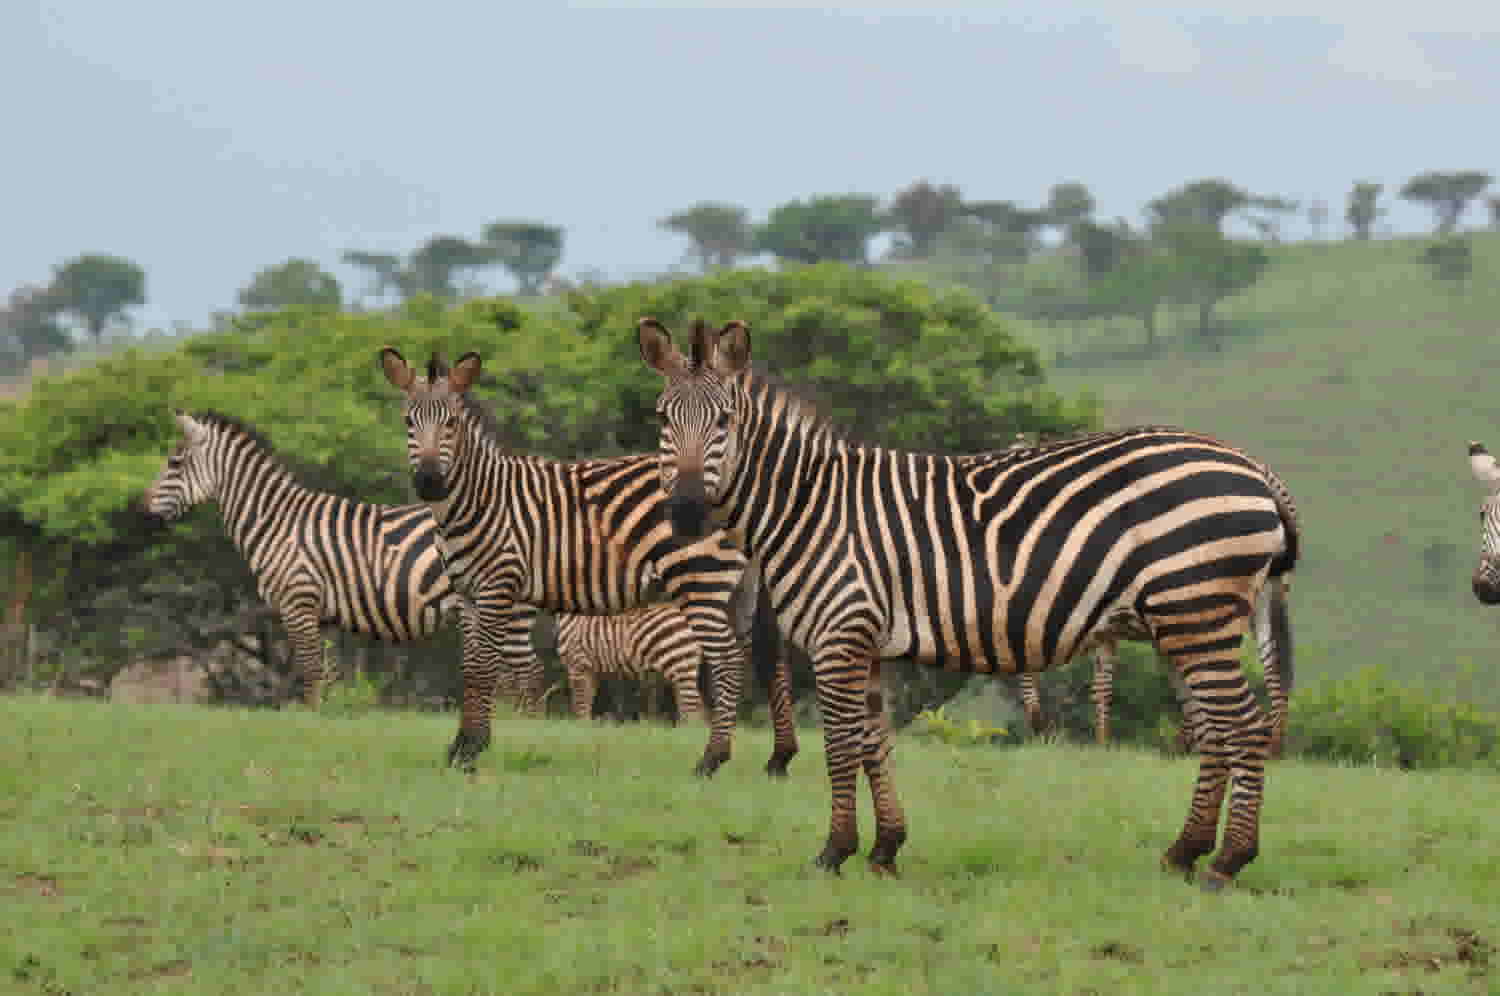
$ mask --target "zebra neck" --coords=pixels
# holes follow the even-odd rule
[[[848,447],[826,424],[794,406],[771,405],[770,389],[763,388],[762,403],[741,414],[744,431],[736,473],[720,510],[725,526],[741,531],[747,541],[747,553],[756,554],[776,544],[776,535],[786,529],[790,522],[818,512],[822,504],[837,498]]]
[[[218,502],[225,529],[240,550],[248,556],[253,554],[255,536],[271,522],[284,515],[297,496],[314,493],[294,479],[290,471],[263,451],[240,451],[237,459],[221,468]]]

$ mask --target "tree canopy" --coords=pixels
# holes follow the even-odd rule
[[[342,290],[338,280],[311,260],[294,258],[261,269],[239,293],[240,305],[249,310],[279,310],[287,308],[303,308],[322,311],[338,311],[342,303]]]
[[[484,245],[517,282],[521,295],[537,294],[545,280],[557,266],[563,254],[564,232],[562,228],[532,221],[498,221],[486,225],[482,234]]]
[[[732,266],[738,259],[752,250],[754,235],[747,209],[733,204],[706,201],[697,203],[658,222],[659,228],[686,236],[690,242],[689,254],[704,272],[716,267]]]
[[[1493,179],[1490,173],[1476,170],[1460,171],[1430,171],[1412,178],[1402,187],[1399,196],[1405,199],[1424,204],[1434,212],[1437,234],[1446,235],[1453,232],[1469,204],[1489,186]]]
[[[126,308],[145,304],[145,273],[141,267],[128,259],[102,254],[84,254],[63,264],[57,269],[50,291],[59,310],[73,313],[96,341],[100,338],[106,325],[112,320],[122,316]]]
[[[860,194],[821,196],[785,203],[772,210],[767,220],[756,232],[754,249],[770,253],[783,261],[806,263],[832,261],[863,264],[867,259],[869,240],[884,229],[876,197]]]

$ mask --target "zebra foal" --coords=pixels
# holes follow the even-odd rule
[[[680,723],[687,723],[698,717],[702,710],[698,682],[702,664],[700,648],[689,622],[674,603],[660,603],[609,616],[561,615],[557,622],[557,651],[568,678],[575,717],[590,720],[599,677],[620,677],[643,682],[650,672],[656,672],[673,685]]]
[[[1255,459],[1212,437],[1162,426],[1082,435],[1023,450],[951,457],[896,450],[849,440],[799,397],[750,368],[750,328],[734,321],[718,332],[696,323],[688,355],[678,351],[664,325],[647,317],[636,330],[643,361],[665,378],[659,399],[661,480],[678,534],[700,536],[710,521],[740,532],[761,569],[781,630],[813,658],[832,795],[830,831],[817,863],[835,870],[857,849],[856,772],[863,767],[874,802],[878,833],[869,858],[875,872],[891,872],[908,831],[887,761],[891,746],[880,681],[880,661],[903,656],[961,671],[1037,672],[1064,662],[1103,633],[1140,629],[1172,661],[1207,727],[1197,782],[1185,827],[1163,856],[1163,865],[1191,877],[1197,860],[1214,850],[1223,798],[1232,782],[1224,844],[1202,876],[1204,888],[1222,888],[1257,854],[1265,762],[1272,733],[1239,667],[1239,647],[1252,620],[1283,653],[1291,648],[1284,580],[1297,560],[1299,539],[1294,520]]]

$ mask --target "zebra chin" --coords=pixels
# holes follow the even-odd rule
[[[1477,600],[1484,605],[1491,605],[1500,604],[1500,585],[1496,584],[1494,580],[1476,576],[1472,583],[1473,592]]]
[[[678,537],[686,539],[700,539],[708,535],[709,529],[708,505],[703,498],[680,497],[675,495],[667,500],[666,507],[674,532]]]

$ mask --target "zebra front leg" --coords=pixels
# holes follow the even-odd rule
[[[1033,735],[1039,735],[1044,731],[1045,723],[1041,704],[1039,684],[1040,676],[1033,672],[1024,672],[1018,676],[1019,691],[1024,712],[1027,718],[1029,729]]]
[[[865,661],[840,658],[814,657],[818,700],[823,724],[827,770],[831,788],[831,808],[830,829],[825,847],[815,860],[816,866],[837,873],[844,861],[858,850],[857,803],[857,776],[863,753],[868,703],[869,668]]]
[[[742,685],[745,657],[743,647],[732,644],[727,651],[721,651],[711,658],[705,647],[704,654],[710,673],[710,684],[712,696],[710,735],[702,757],[693,771],[697,775],[710,778],[732,755],[732,740],[743,689]]]
[[[293,597],[283,601],[280,612],[288,637],[293,673],[299,676],[302,684],[301,693],[303,704],[313,710],[320,709],[322,690],[326,677],[319,619],[319,605],[316,595],[305,597]]]
[[[592,720],[594,699],[597,691],[594,676],[583,662],[569,661],[567,665],[568,680],[570,684],[572,707],[576,719],[587,722]]]
[[[1095,663],[1092,692],[1094,698],[1096,743],[1102,747],[1111,743],[1111,706],[1117,647],[1113,640],[1100,640],[1095,649]]]
[[[701,667],[701,652],[688,662],[688,666],[673,668],[671,674],[663,674],[662,678],[672,683],[676,702],[678,725],[685,725],[700,719],[712,729],[712,716],[704,709],[698,686],[698,674]],[[643,671],[641,675],[641,683],[652,681],[653,672]]]
[[[862,764],[871,789],[877,828],[876,839],[869,855],[870,866],[876,875],[896,875],[895,857],[907,837],[906,823],[903,810],[895,790],[888,763],[892,748],[888,721],[884,708],[879,659],[870,665],[870,676],[865,698],[865,714],[862,744]]]
[[[499,599],[492,601],[473,601],[461,619],[463,646],[463,700],[459,729],[447,753],[447,764],[473,772],[476,758],[489,746],[495,694],[503,671],[512,666],[507,657],[520,663],[519,686],[523,711],[534,711],[540,704],[541,668],[530,648],[530,633],[537,609]],[[521,657],[519,647],[525,647],[525,657]]]

